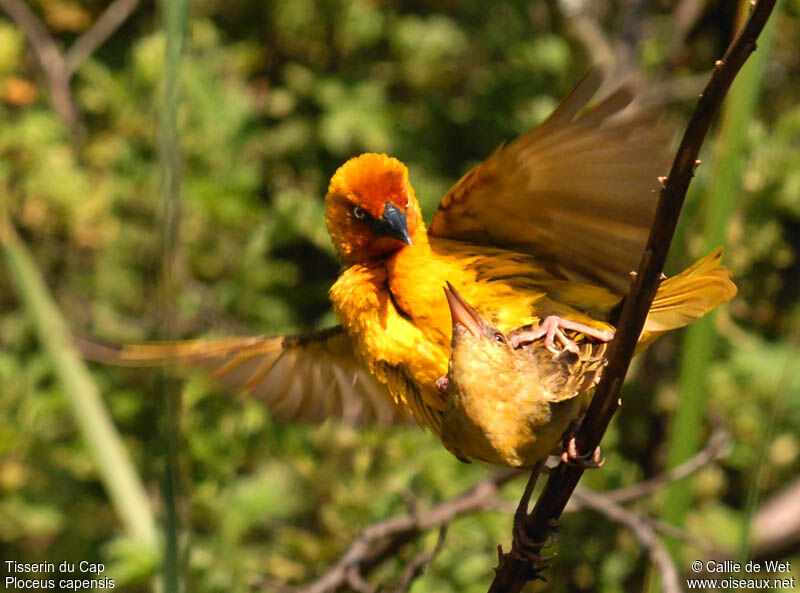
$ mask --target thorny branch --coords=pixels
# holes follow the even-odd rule
[[[139,0],[114,0],[91,27],[77,39],[66,53],[62,52],[51,34],[36,14],[21,0],[0,0],[0,6],[17,25],[29,40],[47,81],[49,98],[55,112],[69,130],[74,145],[80,145],[83,135],[83,127],[70,90],[71,78],[86,58],[105,42],[128,17],[138,5]]]
[[[376,523],[364,530],[335,565],[316,581],[297,590],[297,593],[327,593],[339,590],[346,584],[352,586],[354,581],[362,585],[363,576],[376,566],[391,556],[402,546],[430,529],[443,526],[465,513],[491,509],[496,504],[499,488],[517,476],[520,472],[509,470],[496,473],[477,484],[457,497],[439,504],[427,511],[395,517]],[[418,573],[409,574],[409,583]]]
[[[609,362],[583,423],[576,435],[579,451],[593,451],[599,444],[613,415],[620,405],[619,392],[654,296],[689,184],[693,176],[701,145],[729,87],[743,64],[756,47],[756,40],[775,6],[776,0],[760,0],[753,2],[750,17],[714,69],[684,134],[668,177],[662,180],[663,186],[647,245],[621,314],[616,335],[610,346]],[[553,471],[532,512],[525,521],[525,531],[531,541],[545,541],[549,532],[548,524],[561,515],[583,472],[582,468],[562,464]],[[509,553],[502,556],[489,592],[518,593],[528,581],[538,576],[534,566]]]
[[[290,588],[271,581],[264,583],[272,590],[278,589],[294,593],[331,593],[348,587],[356,591],[371,593],[376,589],[366,581],[366,575],[379,564],[395,554],[400,547],[420,537],[429,530],[437,528],[441,531],[436,546],[430,552],[423,552],[411,561],[399,583],[394,588],[395,593],[403,593],[425,569],[443,546],[445,531],[450,522],[464,515],[484,511],[512,511],[516,506],[513,502],[500,497],[500,488],[505,484],[526,474],[515,470],[504,470],[487,477],[457,497],[443,501],[426,511],[420,511],[413,503],[408,514],[380,521],[365,529],[336,564],[317,580],[300,588]],[[603,512],[607,508],[618,509],[620,504],[651,493],[658,488],[694,473],[717,458],[730,440],[726,435],[721,433],[713,436],[704,449],[672,470],[633,486],[600,494],[584,488],[577,491],[567,512],[590,508]],[[658,532],[681,538],[685,536],[673,527],[622,509],[629,521],[635,520]],[[602,513],[614,521],[618,520],[608,513]]]
[[[776,0],[760,0],[754,3],[750,17],[721,59],[717,62],[683,137],[668,177],[662,180],[663,186],[647,245],[621,314],[617,333],[610,346],[609,363],[584,421],[576,436],[580,451],[593,451],[599,443],[620,403],[619,392],[654,296],[688,187],[697,165],[699,150],[726,93],[744,62],[756,47],[756,40],[775,6]],[[495,507],[498,487],[513,477],[514,473],[503,473],[479,483],[474,488],[457,498],[435,507],[425,515],[398,517],[374,525],[366,530],[333,568],[315,582],[299,590],[303,593],[323,593],[338,590],[353,579],[354,570],[360,578],[401,546],[417,537],[424,531],[465,513]],[[525,526],[530,541],[546,541],[550,533],[549,524],[562,514],[583,472],[582,468],[561,464],[553,471],[533,510],[527,518]],[[608,515],[629,526],[650,551],[654,561],[661,566],[665,585],[671,587],[674,583],[674,566],[666,564],[662,544],[654,537],[655,529],[640,520],[633,521],[627,511],[620,513],[619,502],[606,498],[602,507]],[[525,584],[538,575],[535,567],[511,554],[502,554],[489,592],[519,592]],[[646,494],[671,479],[678,479],[684,475],[676,470],[665,479],[625,493],[620,499],[627,500],[634,494]],[[586,499],[584,490],[579,498],[596,502],[597,498]],[[376,543],[388,537],[389,541],[380,546]]]

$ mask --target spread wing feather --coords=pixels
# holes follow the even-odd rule
[[[340,326],[308,335],[281,337],[252,337],[211,340],[207,339],[126,346],[114,349],[87,343],[79,344],[86,357],[108,363],[136,366],[150,366],[169,363],[186,365],[206,369],[217,382],[234,391],[246,391],[263,400],[279,418],[321,422],[330,417],[336,417],[349,424],[360,425],[377,423],[386,425],[407,421],[406,414],[395,404],[384,386],[377,382],[355,358],[350,339]]]
[[[729,301],[736,295],[737,288],[731,279],[732,273],[721,264],[722,249],[718,248],[682,272],[662,282],[654,299],[642,334],[639,341],[640,348],[651,342],[662,333],[688,324],[701,317],[719,304]]]
[[[589,72],[562,104],[543,123],[508,146],[500,148],[461,178],[446,195],[435,214],[429,231],[431,235],[505,247],[539,256],[567,279],[605,286],[618,294],[624,294],[629,287],[629,273],[638,266],[657,202],[658,176],[665,174],[668,163],[667,147],[669,138],[659,126],[654,115],[635,110],[631,105],[633,92],[624,86],[591,108],[584,109],[600,87],[603,76],[597,69]]]

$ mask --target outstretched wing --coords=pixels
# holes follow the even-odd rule
[[[103,362],[131,366],[152,366],[170,363],[183,364],[208,370],[213,378],[231,390],[245,390],[263,400],[279,418],[320,422],[329,417],[336,417],[350,424],[391,424],[408,420],[402,410],[394,404],[385,387],[376,381],[355,358],[350,339],[340,326],[301,336],[269,337],[262,336],[224,339],[206,339],[125,346],[113,349],[84,344],[80,346],[86,357]]]
[[[462,177],[446,195],[435,214],[429,231],[430,235],[506,247],[539,256],[569,279],[605,286],[618,294],[627,292],[630,281],[629,273],[638,266],[657,203],[658,176],[667,173],[669,136],[658,126],[655,115],[641,112],[630,106],[634,93],[628,88],[622,87],[591,108],[584,109],[600,87],[603,77],[600,71],[592,69],[547,120],[506,147],[502,147]]]

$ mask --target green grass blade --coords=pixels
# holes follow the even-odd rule
[[[160,121],[159,154],[160,158],[162,222],[161,236],[162,246],[162,263],[160,293],[162,336],[167,339],[174,338],[172,324],[176,291],[173,270],[180,217],[181,158],[177,120],[180,101],[180,89],[179,80],[188,15],[188,0],[170,0],[163,4],[163,25],[166,41],[164,60],[164,83]],[[164,403],[162,427],[165,460],[162,492],[164,505],[165,534],[163,590],[170,593],[182,590],[181,576],[180,519],[178,508],[180,477],[179,448],[180,440],[180,385],[166,376],[162,376],[158,386]]]
[[[35,326],[41,346],[47,353],[87,446],[95,462],[100,477],[116,511],[127,529],[134,538],[149,545],[155,545],[158,539],[156,525],[148,500],[147,494],[88,370],[72,346],[70,333],[33,259],[25,246],[9,227],[0,229],[2,249],[13,285],[20,302],[26,307]]]

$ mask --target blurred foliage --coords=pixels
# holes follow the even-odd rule
[[[406,162],[428,218],[446,190],[469,166],[545,117],[589,66],[598,51],[574,25],[577,10],[597,23],[601,41],[630,43],[631,58],[657,80],[670,81],[705,72],[729,42],[736,3],[709,1],[685,40],[673,45],[674,2],[628,2],[480,2],[369,0],[276,0],[272,2],[206,0],[192,4],[181,78],[182,214],[176,272],[179,291],[175,331],[184,336],[293,332],[333,324],[325,292],[339,270],[326,234],[322,202],[328,177],[343,160],[361,151],[387,151]],[[140,8],[77,72],[71,91],[88,133],[79,149],[49,105],[47,87],[28,41],[11,21],[0,15],[0,198],[76,333],[122,342],[158,338],[159,217],[157,116],[164,48],[159,15],[149,2]],[[181,508],[185,521],[190,589],[198,592],[246,591],[266,577],[293,583],[308,581],[333,562],[364,525],[405,510],[408,491],[424,506],[456,494],[486,474],[486,468],[455,461],[432,436],[416,429],[356,431],[330,423],[316,427],[277,424],[257,401],[223,395],[201,375],[186,377],[182,410]],[[730,457],[694,476],[687,528],[697,536],[729,549],[737,546],[747,495],[755,480],[759,499],[775,492],[800,471],[800,385],[794,372],[800,326],[800,108],[800,0],[787,0],[777,18],[772,53],[765,67],[762,96],[743,143],[741,192],[728,233],[727,261],[736,274],[740,296],[717,316],[722,345],[708,369],[710,388],[705,428],[724,426],[737,442]],[[50,363],[10,286],[8,270],[0,269],[0,557],[22,561],[102,561],[120,591],[148,591],[154,563],[129,541],[104,492]],[[584,479],[599,490],[617,487],[659,472],[665,459],[665,437],[678,397],[676,368],[681,335],[665,337],[636,362],[623,407],[604,442],[608,464]],[[583,511],[565,518],[549,591],[641,591],[647,579],[648,559],[629,532]],[[92,373],[159,512],[158,486],[163,470],[161,444],[154,432],[162,406],[154,397],[157,371],[92,367]],[[499,544],[509,545],[510,516],[489,513],[457,521],[440,556],[412,591],[485,591]],[[31,5],[62,46],[68,46],[101,13],[106,3],[95,0],[35,0]],[[686,207],[673,271],[701,253],[705,195],[712,166],[702,166]],[[680,129],[696,92],[676,92],[668,100],[667,122]],[[418,548],[405,550],[376,577],[395,581]],[[635,506],[657,514],[659,495]],[[701,551],[685,545],[684,569]],[[777,391],[782,394],[771,432],[767,432]],[[507,486],[508,498],[517,499],[522,483]],[[701,158],[713,162],[712,141]]]

